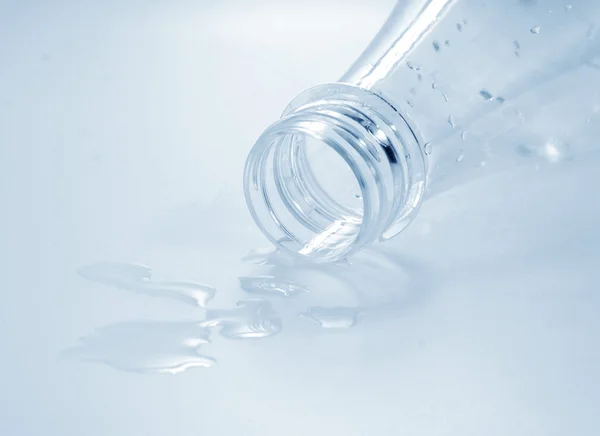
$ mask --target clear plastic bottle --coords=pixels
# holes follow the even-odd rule
[[[245,196],[253,217],[266,236],[282,250],[323,262],[339,260],[373,242],[387,240],[401,232],[417,214],[423,199],[477,176],[515,166],[522,162],[561,163],[592,147],[600,131],[597,115],[600,111],[600,45],[595,33],[600,22],[600,1],[580,0],[575,2],[524,0],[400,0],[380,32],[340,81],[307,90],[291,102],[280,120],[266,129],[250,153],[245,170]]]

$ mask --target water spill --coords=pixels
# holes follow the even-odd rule
[[[286,279],[277,278],[273,276],[264,275],[266,276],[257,276],[239,277],[240,285],[244,291],[251,294],[267,296],[277,296],[289,298],[293,298],[300,294],[310,292],[309,289],[302,285]]]
[[[432,151],[432,146],[430,142],[428,142],[424,144],[424,153],[427,155],[431,155]]]
[[[485,100],[489,100],[488,101],[493,99],[493,95],[487,90],[485,89],[481,89],[479,93]]]
[[[217,360],[199,353],[199,347],[210,342],[210,330],[196,323],[176,322],[147,322],[141,321],[118,323],[97,329],[93,334],[81,338],[78,345],[62,352],[63,357],[89,362],[101,363],[122,371],[141,373],[174,374],[180,373],[194,367],[209,367],[215,364]]]
[[[439,52],[440,50],[440,43],[437,41],[433,41],[432,45],[434,50],[434,51]]]
[[[454,119],[452,115],[449,115],[448,120],[447,119],[449,126],[450,124],[451,128],[455,128],[455,123]]]
[[[201,326],[219,328],[222,336],[234,339],[255,339],[268,337],[279,333],[282,329],[282,325],[281,321],[274,312],[270,303],[263,299],[245,299],[238,302],[235,308],[231,309],[218,309],[208,310],[206,314],[205,320],[200,323]]]
[[[530,32],[533,34],[539,34],[541,29],[542,28],[538,25],[531,27]]]
[[[461,150],[459,154],[456,159],[456,162],[461,162],[464,158],[464,150]]]
[[[98,263],[82,267],[77,270],[78,274],[88,280],[120,288],[155,297],[160,297],[176,299],[185,303],[197,306],[205,307],[208,301],[213,298],[216,292],[215,288],[200,283],[183,281],[158,281],[152,280],[152,271],[148,266],[130,263]]]
[[[354,326],[360,321],[361,313],[356,307],[323,307],[317,306],[307,309],[309,310],[301,314],[301,316],[318,324],[321,328],[334,329],[346,329]]]
[[[259,248],[257,249],[253,249],[246,255],[241,258],[242,261],[248,263],[259,265],[264,265],[268,263],[276,252],[276,248]]]

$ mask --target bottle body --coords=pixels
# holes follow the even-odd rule
[[[400,1],[376,38],[339,82],[306,91],[289,106],[281,121],[270,127],[259,139],[247,162],[245,184],[246,197],[254,219],[272,242],[290,252],[322,261],[334,261],[346,257],[370,242],[388,239],[401,231],[416,214],[423,198],[481,174],[513,166],[521,161],[560,162],[585,149],[598,132],[592,119],[600,109],[600,52],[595,35],[595,23],[600,21],[600,3],[581,1],[570,6],[557,1],[540,3],[531,1],[510,2],[462,0]]]

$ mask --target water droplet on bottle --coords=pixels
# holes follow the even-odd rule
[[[485,89],[481,89],[479,93],[485,100],[489,100],[488,101],[493,99],[493,95],[487,90]]]
[[[199,354],[200,345],[210,343],[210,330],[195,323],[185,322],[145,322],[126,322],[114,324],[97,329],[93,334],[81,338],[78,345],[62,352],[61,356],[88,362],[101,363],[122,371],[141,373],[168,374],[177,374],[194,367],[211,367],[217,362],[213,358]]]
[[[456,26],[457,30],[460,32],[462,31],[462,27],[463,28],[461,23],[457,23]]]
[[[572,10],[572,5],[570,4],[566,5],[565,4],[564,10],[568,12]]]
[[[424,153],[427,155],[431,155],[432,151],[432,146],[430,142],[428,142],[424,144]]]
[[[419,71],[421,70],[421,66],[410,61],[408,61],[407,64],[408,68],[414,71]]]
[[[358,308],[350,307],[318,307],[311,307],[307,312],[301,313],[301,316],[318,324],[321,328],[334,329],[346,329],[355,326],[359,321],[361,313]]]
[[[437,89],[438,86],[437,83],[433,82],[431,86],[432,88],[433,89]]]
[[[463,141],[466,140],[466,136],[467,132],[466,130],[463,130],[461,134],[461,138]]]
[[[310,292],[305,286],[286,279],[281,279],[271,276],[250,276],[248,277],[239,277],[240,285],[244,291],[251,294],[267,296],[279,296],[288,298],[292,298],[302,293]]]
[[[533,34],[539,34],[541,29],[542,28],[538,25],[531,27],[530,32]]]
[[[461,162],[464,158],[464,152],[462,149],[456,159],[456,162]]]
[[[450,128],[454,128],[455,126],[455,124],[454,119],[452,115],[449,115],[448,120],[448,124],[452,127]]]
[[[262,299],[245,299],[238,302],[235,309],[213,309],[206,312],[205,320],[199,324],[204,327],[213,327],[220,328],[220,334],[225,337],[235,339],[241,339],[264,338],[274,335],[280,332],[282,328],[281,320],[275,314],[270,303],[266,300]]]
[[[440,50],[440,45],[438,41],[433,41],[432,45],[435,52],[439,52]]]

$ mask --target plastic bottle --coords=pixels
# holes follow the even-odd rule
[[[400,0],[377,36],[339,82],[322,85],[305,91],[290,103],[281,119],[264,131],[249,155],[245,172],[245,195],[252,216],[265,235],[280,249],[321,262],[341,260],[368,244],[389,239],[401,232],[415,217],[423,200],[460,182],[523,163],[550,164],[562,163],[592,147],[600,131],[597,115],[600,111],[600,45],[595,33],[600,19],[600,2],[592,0],[574,2],[523,0],[500,1],[462,0]]]

